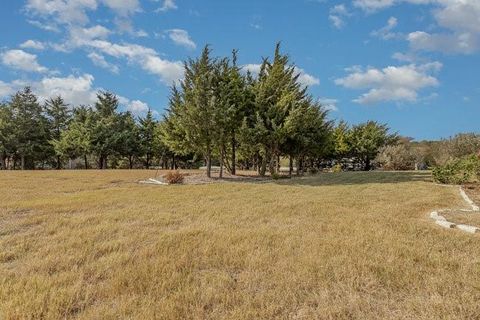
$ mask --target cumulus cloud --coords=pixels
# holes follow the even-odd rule
[[[45,77],[38,81],[15,80],[10,83],[0,82],[0,98],[5,98],[17,91],[21,90],[27,85],[31,87],[33,92],[38,96],[40,103],[52,97],[60,95],[64,98],[65,102],[71,106],[88,105],[93,105],[97,99],[97,93],[103,89],[94,86],[94,77],[89,74],[77,75],[79,76],[71,75],[64,77]],[[146,103],[139,100],[131,100],[122,96],[118,96],[119,102],[126,110],[131,112],[136,115],[143,115],[148,111],[149,107]]]
[[[390,66],[380,69],[370,67],[365,70],[359,70],[358,67],[351,73],[343,78],[336,79],[335,84],[351,89],[367,89],[367,92],[355,99],[354,102],[365,104],[372,104],[384,101],[398,101],[415,102],[418,97],[418,91],[428,87],[434,87],[439,84],[438,80],[433,76],[442,68],[442,64],[438,62],[432,62],[419,65],[412,64],[400,66]]]
[[[92,61],[93,64],[97,66],[105,69],[108,70],[113,73],[118,74],[119,72],[119,67],[106,61],[105,57],[102,55],[95,52],[92,52],[88,54],[88,58]]]
[[[395,1],[393,0],[354,0],[353,2],[354,6],[355,6],[362,9],[367,12],[374,12],[394,5]]]
[[[124,16],[132,14],[141,11],[140,4],[138,0],[102,0],[103,3],[108,7],[113,10],[120,15]]]
[[[43,42],[34,40],[28,40],[21,44],[20,43],[20,48],[27,49],[43,50],[47,47],[46,46]]]
[[[329,19],[335,28],[339,29],[343,28],[345,24],[344,19],[345,18],[351,15],[350,13],[344,4],[340,4],[338,5],[333,6],[335,7],[330,8],[329,15]]]
[[[123,16],[127,16],[139,11],[141,11],[139,0],[28,0],[25,7],[28,13],[34,16],[48,20],[47,18],[52,17],[57,23],[70,25],[73,24],[83,25],[87,24],[89,20],[87,12],[96,10],[100,4],[112,9],[117,15]]]
[[[398,25],[398,19],[394,17],[390,17],[387,22],[387,24],[383,27],[377,30],[372,31],[371,34],[372,36],[380,38],[384,40],[389,40],[397,37],[399,35],[396,33],[391,31]]]
[[[178,7],[175,2],[175,0],[164,0],[162,6],[155,11],[158,12],[164,12],[177,9]]]
[[[152,48],[130,43],[124,43],[120,44],[111,42],[107,39],[111,33],[110,29],[97,25],[89,28],[75,27],[70,28],[68,40],[61,44],[52,45],[53,48],[60,51],[70,51],[76,49],[83,49],[89,52],[89,58],[100,67],[110,68],[114,66],[106,61],[105,55],[118,59],[125,59],[129,63],[133,65],[139,65],[144,71],[157,76],[165,83],[169,85],[183,78],[183,63],[180,61],[170,61],[160,57],[160,54]],[[111,71],[116,71],[115,66]]]
[[[194,41],[192,40],[190,36],[186,30],[178,29],[170,29],[172,30],[167,30],[166,32],[170,39],[176,44],[180,46],[182,46],[188,49],[196,49],[196,45]]]
[[[17,50],[10,50],[3,52],[0,56],[0,58],[3,64],[13,69],[31,72],[43,73],[48,71],[48,68],[42,66],[38,63],[36,55],[25,52],[26,51],[15,49]]]
[[[469,33],[463,33],[445,34],[441,33],[433,34],[421,31],[416,31],[408,34],[407,39],[410,43],[410,47],[415,50],[436,51],[453,54],[471,54],[478,51],[480,47],[480,36]]]
[[[435,32],[427,32],[420,30],[408,34],[406,38],[413,50],[437,51],[452,54],[471,54],[480,51],[480,1],[476,0],[354,0],[354,6],[358,7],[367,12],[371,13],[394,5],[403,3],[418,4],[430,4],[434,6],[433,17],[436,21],[438,25],[446,30]],[[383,33],[388,36],[391,33]],[[377,35],[382,36],[382,32]]]
[[[14,93],[22,89],[26,86],[30,86],[35,94],[39,97],[40,103],[54,96],[61,95],[68,104],[72,105],[91,104],[96,100],[96,89],[93,88],[94,77],[89,74],[84,74],[79,76],[70,75],[66,77],[43,77],[40,81],[26,80],[15,80],[9,83],[0,82],[0,97],[5,97]]]
[[[96,10],[98,4],[96,0],[27,0],[26,9],[30,14],[43,18],[48,17],[53,17],[56,22],[64,24],[86,24],[89,20],[86,11],[91,10]]]
[[[337,106],[338,100],[333,98],[320,98],[319,101],[323,108],[330,111],[338,111],[338,107]]]
[[[320,80],[314,76],[309,74],[303,69],[296,67],[295,66],[295,71],[297,75],[299,75],[298,79],[299,83],[300,83],[305,86],[311,86],[318,85],[320,84]],[[260,73],[261,65],[259,64],[247,64],[242,66],[242,70],[245,72],[249,71],[252,75],[256,76]]]
[[[14,90],[10,83],[6,83],[0,80],[0,98],[4,98],[14,93]]]

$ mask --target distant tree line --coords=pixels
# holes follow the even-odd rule
[[[119,99],[111,92],[99,92],[94,106],[68,106],[59,95],[41,103],[29,87],[12,95],[10,100],[0,105],[0,165],[1,169],[72,168],[149,168],[153,166],[165,168],[197,168],[204,165],[210,177],[212,165],[220,166],[220,176],[224,169],[235,175],[238,168],[257,170],[261,175],[278,173],[283,162],[288,163],[288,171],[300,174],[308,169],[320,169],[334,164],[348,170],[350,165],[363,170],[370,170],[375,166],[378,154],[388,146],[398,145],[398,136],[389,132],[388,126],[373,121],[351,126],[342,121],[336,124],[327,118],[327,110],[307,92],[307,88],[301,84],[295,67],[277,46],[272,59],[263,59],[258,76],[244,71],[237,63],[237,52],[233,50],[232,57],[212,58],[210,47],[206,46],[199,58],[185,61],[185,78],[171,89],[168,108],[162,119],[156,120],[151,110],[143,117],[135,117],[131,112],[119,112]]]

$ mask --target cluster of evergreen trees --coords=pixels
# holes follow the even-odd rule
[[[194,167],[204,163],[210,177],[212,164],[219,164],[222,176],[224,167],[232,174],[236,174],[236,168],[255,169],[263,176],[268,170],[272,175],[280,170],[281,159],[288,159],[291,173],[295,162],[298,174],[310,167],[319,167],[346,159],[354,159],[366,170],[371,169],[371,162],[383,146],[396,142],[396,135],[389,134],[387,126],[372,122],[350,127],[342,121],[337,126],[327,119],[327,111],[307,93],[307,88],[300,84],[298,74],[286,55],[281,53],[278,44],[273,59],[264,59],[258,75],[243,72],[237,64],[237,54],[235,50],[230,58],[213,58],[208,45],[198,59],[190,59],[185,64],[185,78],[179,85],[172,88],[168,109],[162,120],[156,122],[150,110],[144,118],[135,118],[130,112],[118,112],[119,102],[116,96],[109,92],[99,92],[94,106],[82,106],[71,108],[59,97],[50,99],[42,105],[28,87],[15,94],[9,102],[0,105],[0,152],[1,168],[64,168],[70,159],[83,159],[83,168],[138,167],[148,168],[153,164],[172,168],[179,164],[183,167]]]

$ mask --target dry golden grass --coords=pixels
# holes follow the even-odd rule
[[[357,173],[325,174],[297,180],[256,184],[243,182],[202,185],[165,186],[138,185],[137,181],[152,176],[152,171],[53,172],[0,172],[1,189],[0,196],[0,319],[479,319],[480,312],[480,236],[437,227],[427,215],[432,209],[464,206],[457,189],[436,186],[415,173]]]
[[[480,212],[470,212],[454,211],[450,211],[442,214],[448,221],[458,224],[464,224],[473,226],[480,227]]]
[[[457,224],[464,224],[473,226],[480,227],[480,212],[476,212],[468,211],[468,212],[457,210],[451,210],[453,211],[448,211],[442,214],[447,220],[453,222]],[[463,187],[463,188],[469,197],[473,201],[477,204],[480,204],[480,185],[467,185]]]

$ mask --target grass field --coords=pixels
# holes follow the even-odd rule
[[[480,318],[480,236],[440,228],[427,216],[430,211],[441,208],[466,207],[456,189],[434,185],[425,174],[407,173],[357,173],[321,174],[314,177],[267,183],[251,183],[241,182],[203,185],[161,186],[140,185],[136,181],[153,176],[151,171],[83,171],[40,172],[0,172],[0,319],[476,319]]]

